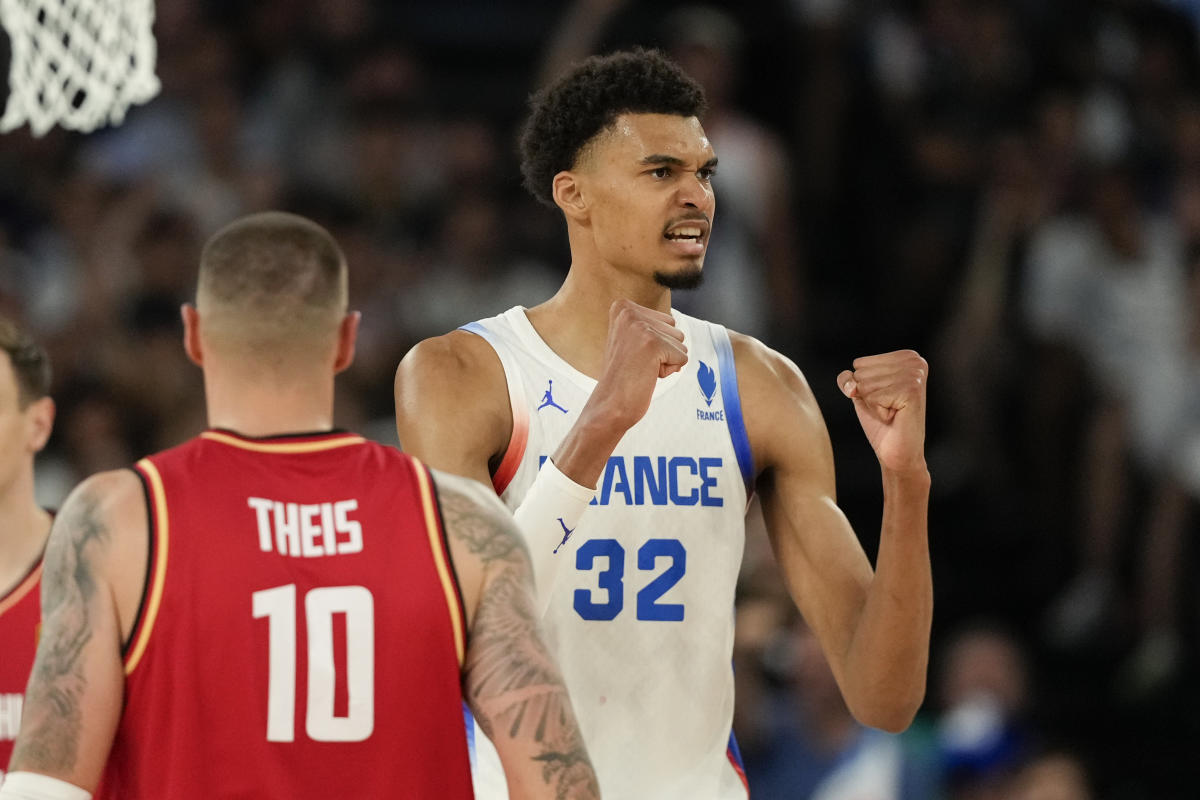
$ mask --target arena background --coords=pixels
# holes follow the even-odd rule
[[[569,263],[561,221],[521,190],[514,141],[527,94],[558,67],[586,54],[631,45],[663,46],[707,85],[713,108],[705,121],[720,159],[718,209],[705,289],[676,299],[680,307],[756,335],[799,362],[820,401],[835,445],[841,502],[873,557],[880,509],[879,469],[833,379],[856,355],[914,347],[931,361],[928,455],[934,482],[930,527],[937,594],[929,697],[913,731],[881,744],[848,721],[784,596],[760,530],[749,537],[739,609],[737,730],[756,799],[817,797],[1030,798],[1082,767],[1092,791],[1053,797],[1165,800],[1197,797],[1200,696],[1197,686],[1196,508],[1200,490],[1200,100],[1197,2],[986,0],[765,0],[697,6],[641,0],[377,2],[366,0],[159,0],[155,28],[162,93],[115,128],[34,138],[24,130],[0,137],[0,311],[25,323],[52,352],[59,415],[53,440],[38,464],[41,502],[53,507],[79,478],[181,441],[203,426],[200,375],[182,356],[177,306],[188,298],[199,245],[219,226],[242,212],[278,207],[312,216],[335,232],[351,260],[353,306],[365,312],[358,362],[340,383],[338,423],[394,443],[390,381],[397,361],[416,340],[552,293]],[[870,753],[900,753],[901,777],[871,784]],[[856,784],[874,794],[837,793]]]

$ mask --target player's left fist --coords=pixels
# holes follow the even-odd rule
[[[858,358],[853,361],[853,369],[841,371],[837,380],[842,393],[852,400],[860,423],[883,468],[887,470],[905,472],[926,469],[924,453],[926,392],[928,362],[913,350],[903,350],[889,353]]]

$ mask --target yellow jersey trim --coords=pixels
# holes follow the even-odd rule
[[[257,452],[283,454],[310,453],[365,443],[366,439],[358,434],[305,442],[263,442],[247,440],[215,431],[207,431],[200,434],[200,438],[211,440],[246,450]]]
[[[443,550],[443,542],[438,523],[437,513],[430,480],[423,464],[414,457],[412,460],[420,491],[426,527],[435,564],[442,586],[450,614],[457,657],[461,668],[465,661],[465,643],[464,626],[459,605],[454,581]]]
[[[143,656],[154,627],[161,602],[165,581],[169,539],[169,518],[165,493],[160,473],[151,461],[143,459],[137,463],[147,478],[152,495],[154,519],[150,522],[154,525],[155,543],[155,561],[151,575],[145,614],[125,662],[124,674],[129,675],[135,670]]]

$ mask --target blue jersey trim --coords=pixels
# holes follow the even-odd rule
[[[492,338],[489,331],[478,321],[474,321],[460,326],[459,329],[476,334],[491,342]]]
[[[477,767],[477,755],[475,743],[475,723],[474,718],[467,704],[464,699],[462,707],[465,725],[467,745],[469,754],[469,761],[473,774]]]
[[[713,342],[716,351],[720,376],[721,390],[727,424],[738,463],[745,485],[748,499],[753,492],[755,474],[752,454],[742,412],[738,390],[737,376],[733,352],[727,332],[714,326],[711,330]]]

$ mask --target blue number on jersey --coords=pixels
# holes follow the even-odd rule
[[[638,551],[638,569],[643,570],[654,570],[658,557],[668,557],[673,560],[669,568],[639,591],[637,597],[637,618],[641,620],[666,621],[682,621],[684,617],[684,604],[662,604],[655,602],[680,580],[686,571],[686,551],[679,540],[671,539],[653,539],[646,542]]]
[[[574,608],[581,618],[588,620],[613,620],[623,608],[624,548],[614,539],[592,539],[579,546],[576,555],[576,568],[583,571],[592,571],[597,556],[608,557],[607,568],[598,574],[598,588],[607,591],[605,603],[595,603],[592,590],[576,589],[574,593]],[[637,619],[649,621],[681,621],[684,617],[684,605],[656,602],[682,578],[686,570],[686,550],[678,539],[651,539],[638,549],[638,569],[644,571],[654,570],[659,557],[671,558],[671,565],[667,569],[637,593]]]
[[[577,589],[574,594],[574,608],[584,620],[613,620],[623,608],[623,580],[625,551],[618,541],[610,539],[592,539],[580,546],[576,552],[576,565],[578,570],[591,570],[597,556],[604,556],[608,557],[608,567],[598,575],[598,587],[608,592],[606,603],[595,603],[592,599],[592,592],[584,589]]]

